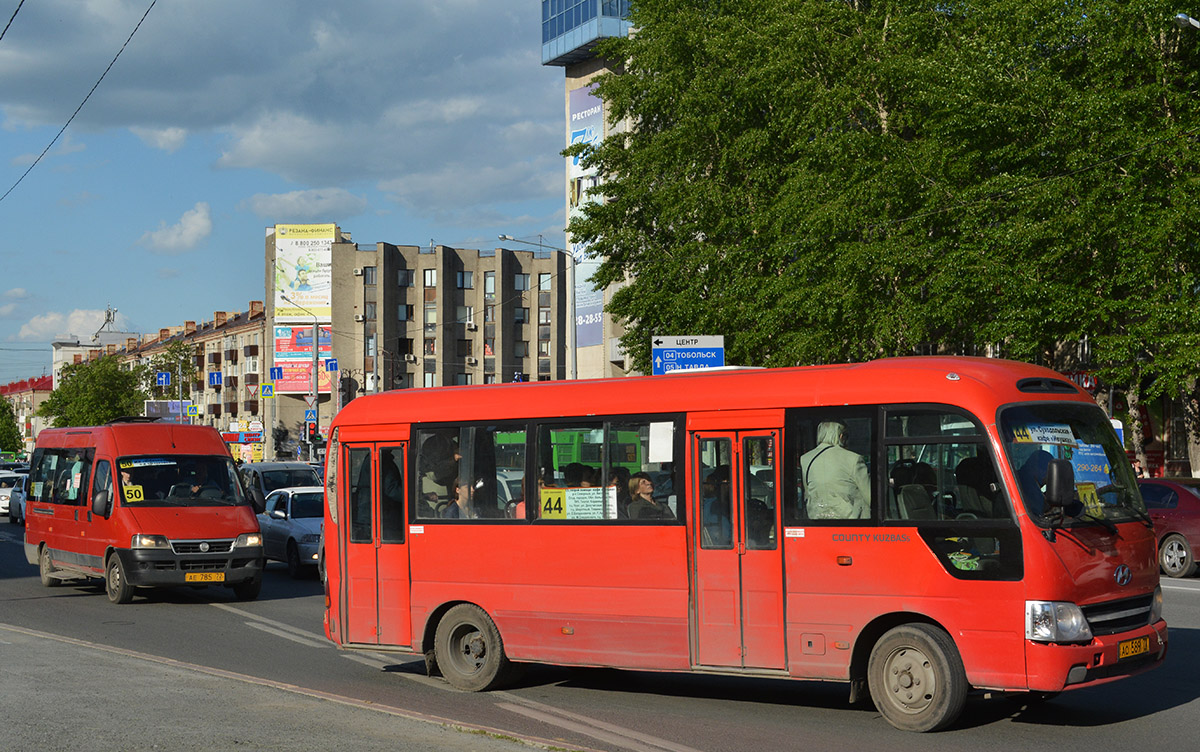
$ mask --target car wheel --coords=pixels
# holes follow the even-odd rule
[[[232,588],[237,599],[241,601],[249,601],[254,600],[260,595],[262,584],[261,576],[254,579],[236,584]]]
[[[871,696],[876,707],[886,720],[898,729],[921,732],[937,730],[949,725],[959,716],[965,703],[968,686],[961,658],[950,636],[939,628],[926,624],[910,624],[894,628],[883,635],[873,648],[868,663],[868,679]]]
[[[301,561],[297,545],[293,539],[288,541],[286,553],[286,562],[289,576],[294,579],[298,579],[305,575],[307,571],[306,567]]]
[[[494,688],[506,679],[511,665],[504,653],[501,637],[496,625],[483,610],[472,604],[459,604],[449,610],[439,623],[435,635],[435,660],[443,676],[453,686],[464,691],[482,691]]]
[[[1163,573],[1174,578],[1189,577],[1196,571],[1196,564],[1190,544],[1184,536],[1177,534],[1173,534],[1166,537],[1161,543],[1159,553],[1160,565]]]
[[[119,556],[115,552],[109,555],[106,570],[106,591],[109,601],[115,604],[127,604],[133,599],[133,588],[129,583]]]
[[[60,584],[61,580],[52,574],[57,571],[52,565],[49,551],[47,547],[43,546],[39,554],[39,572],[42,585],[46,587],[54,587]]]

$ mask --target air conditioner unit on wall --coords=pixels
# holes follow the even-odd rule
[[[413,354],[406,354],[404,357],[406,363],[417,363],[417,357]]]
[[[476,322],[470,321],[466,323],[466,329],[469,331],[476,331],[478,328]]]
[[[362,314],[355,314],[354,317],[355,322],[364,322],[366,317]]]
[[[354,276],[363,276],[364,273],[362,268],[354,268],[353,271]]]
[[[476,365],[478,361],[475,357],[466,357],[466,364],[470,366]]]

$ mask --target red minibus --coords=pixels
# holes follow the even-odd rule
[[[514,662],[848,681],[851,701],[869,695],[884,718],[902,730],[934,731],[955,721],[970,689],[1045,695],[1110,682],[1158,666],[1167,649],[1153,531],[1125,454],[1104,412],[1077,386],[1052,370],[1008,361],[977,358],[913,357],[837,366],[726,370],[634,378],[395,391],[356,399],[338,413],[331,426],[326,475],[326,634],[341,647],[411,651],[461,690],[484,690],[501,684]]]
[[[25,551],[28,562],[38,564],[43,585],[50,587],[73,577],[104,578],[108,598],[115,603],[129,603],[136,588],[181,585],[200,587],[215,584],[231,587],[239,600],[255,599],[260,592],[264,563],[260,531],[250,502],[244,494],[232,460],[218,432],[211,427],[169,424],[130,417],[101,426],[43,430],[39,435],[31,463],[26,509]]]

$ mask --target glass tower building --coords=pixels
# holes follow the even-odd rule
[[[601,38],[627,36],[631,25],[628,19],[630,0],[542,0],[542,61],[543,65],[567,66],[593,57],[593,49]]]

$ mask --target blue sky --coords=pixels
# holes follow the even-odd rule
[[[563,70],[540,65],[540,2],[536,0],[354,0],[272,3],[227,0],[159,1],[62,137],[18,185],[17,181],[70,118],[151,5],[151,0],[41,0],[25,2],[0,41],[0,194],[13,189],[0,203],[0,384],[49,372],[51,340],[68,334],[88,339],[103,323],[106,306],[116,308],[119,329],[144,333],[245,308],[250,300],[264,300],[263,228],[278,223],[335,222],[359,243],[440,244],[468,248],[496,248],[501,233],[563,247],[565,114]],[[20,0],[10,0],[0,19],[1,29]]]

